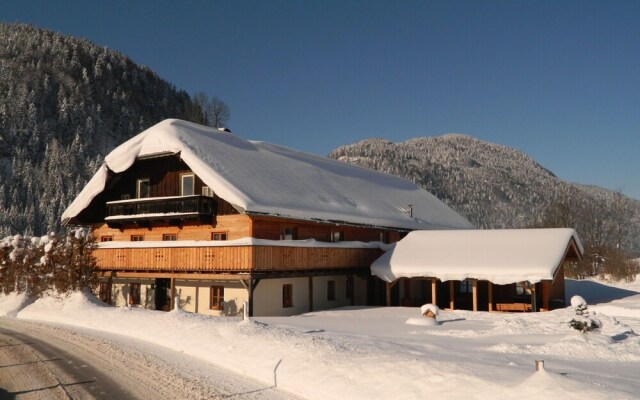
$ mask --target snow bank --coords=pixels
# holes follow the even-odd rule
[[[27,296],[25,292],[19,293],[13,292],[7,295],[3,294],[0,295],[0,316],[4,316],[15,317],[19,311],[31,303],[31,300]]]
[[[68,296],[50,296],[39,300],[19,312],[18,318],[49,321],[85,327],[146,340],[193,356],[256,379],[310,399],[415,399],[419,398],[474,399],[507,399],[517,393],[519,399],[581,399],[628,398],[640,389],[637,379],[623,376],[634,376],[640,364],[640,347],[637,337],[629,327],[603,315],[598,315],[606,322],[599,342],[595,336],[578,334],[565,324],[575,312],[570,308],[545,313],[527,314],[506,314],[443,310],[439,313],[440,325],[412,325],[404,322],[420,314],[420,308],[390,307],[355,307],[310,313],[294,317],[268,317],[244,321],[234,318],[218,318],[177,311],[168,313],[134,308],[116,308],[105,305],[86,293],[75,293]],[[547,360],[548,372],[533,373],[534,360],[542,356]],[[624,377],[612,381],[612,371]],[[586,336],[594,339],[589,341],[578,339]]]

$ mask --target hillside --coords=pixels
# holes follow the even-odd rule
[[[329,157],[409,179],[432,193],[481,228],[519,228],[544,225],[554,205],[562,202],[576,204],[578,208],[599,209],[606,218],[613,218],[614,207],[622,207],[628,212],[630,225],[634,230],[633,248],[640,249],[637,236],[638,222],[640,218],[640,202],[598,187],[573,184],[564,181],[523,153],[508,147],[481,141],[465,135],[449,134],[444,136],[415,138],[397,144],[383,139],[369,139],[340,147],[331,152]],[[578,232],[585,237],[588,232]]]
[[[12,233],[42,233],[59,229],[60,215],[102,161],[102,157],[116,145],[154,124],[169,117],[202,122],[202,110],[192,102],[187,93],[180,91],[148,69],[137,65],[123,55],[85,40],[22,24],[0,24],[0,236]]]

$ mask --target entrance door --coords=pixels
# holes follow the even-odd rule
[[[155,280],[155,310],[170,311],[170,299],[171,279],[159,278]]]

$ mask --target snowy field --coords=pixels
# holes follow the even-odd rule
[[[537,314],[515,314],[457,311],[442,311],[438,317],[440,325],[424,325],[418,308],[394,308],[352,307],[288,317],[264,317],[246,321],[230,318],[209,317],[178,311],[168,313],[138,309],[109,307],[88,295],[77,293],[65,298],[49,297],[27,305],[21,296],[0,296],[0,315],[73,325],[131,337],[162,345],[309,399],[421,399],[425,398],[470,399],[640,399],[640,338],[635,332],[640,332],[640,283],[607,284],[597,281],[575,281],[567,280],[568,297],[578,294],[585,298],[603,325],[601,331],[583,334],[569,327],[568,322],[575,316],[572,308]],[[534,360],[544,360],[546,369],[535,373]]]

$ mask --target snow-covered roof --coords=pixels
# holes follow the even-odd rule
[[[580,257],[584,251],[575,230],[567,228],[548,229],[469,230],[447,231],[415,231],[410,233],[374,262],[371,268],[373,274],[388,282],[401,278],[430,277],[439,279],[443,281],[471,279],[487,280],[495,284],[507,284],[524,281],[534,283],[544,280],[552,280],[557,269],[568,254]]]
[[[98,194],[104,190],[109,170],[118,173],[126,171],[138,158],[170,153],[177,154],[217,195],[239,209],[247,213],[273,215],[297,219],[316,220],[405,229],[442,229],[473,228],[469,222],[431,194],[407,180],[330,159],[263,142],[247,141],[229,133],[179,120],[170,119],[159,123],[122,144],[107,155],[103,165],[63,214],[62,219],[65,223],[82,212]],[[411,204],[412,216],[407,212]]]

